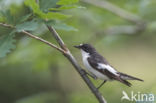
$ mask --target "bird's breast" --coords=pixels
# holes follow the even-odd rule
[[[87,59],[89,58],[83,58],[83,63],[84,65],[90,73],[94,75],[98,78],[102,80],[110,80],[107,76],[101,73],[92,67],[91,66],[88,61]]]
[[[83,62],[84,66],[88,69],[87,70],[98,78],[102,80],[110,80],[107,76],[101,73],[92,67],[91,66],[88,61],[87,59],[90,57],[89,53],[84,52],[86,51],[81,50]]]

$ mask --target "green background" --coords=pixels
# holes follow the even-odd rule
[[[81,57],[80,51],[72,47],[81,43],[89,43],[93,45],[101,55],[103,55],[118,71],[126,73],[130,75],[135,76],[144,80],[144,82],[134,81],[130,81],[133,85],[132,87],[128,87],[118,82],[107,82],[100,90],[108,103],[132,103],[126,100],[121,101],[122,93],[123,90],[127,92],[130,96],[131,91],[144,93],[151,93],[156,94],[156,55],[156,0],[107,0],[110,2],[126,11],[139,16],[147,25],[142,32],[138,32],[130,34],[124,32],[125,28],[121,28],[129,26],[133,28],[135,24],[130,22],[111,12],[105,9],[86,3],[83,0],[76,4],[83,7],[68,10],[60,11],[73,16],[63,21],[72,27],[64,26],[66,24],[53,24],[59,34],[78,61],[80,65],[84,68]],[[82,79],[67,59],[60,53],[46,45],[23,34],[17,33],[14,38],[17,41],[12,43],[16,46],[6,57],[0,58],[0,103],[98,103],[96,99]],[[11,24],[29,12],[29,9],[24,4],[22,0],[0,0],[0,10],[3,11],[9,10],[13,16],[8,16],[9,18],[7,23]],[[32,29],[33,30],[32,34],[39,36],[56,44],[56,42],[44,25],[39,23],[32,23],[32,27],[28,26],[28,30]],[[45,8],[55,7],[57,0],[40,0],[40,9],[45,12]],[[5,35],[10,33],[12,31],[1,26],[0,27],[0,38]],[[97,86],[103,81],[91,79],[96,86]],[[20,25],[18,30],[22,28]]]

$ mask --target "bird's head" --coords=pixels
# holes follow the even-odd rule
[[[78,45],[74,46],[74,47],[82,50],[88,53],[92,53],[96,51],[94,47],[89,44],[82,44]]]

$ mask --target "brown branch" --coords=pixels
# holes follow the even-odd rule
[[[67,49],[63,41],[54,28],[47,25],[47,27],[54,37],[59,44],[62,49],[66,51],[67,51]],[[54,34],[55,34],[55,35],[54,36]]]
[[[66,52],[64,50],[49,42],[43,39],[28,32],[24,30],[23,30],[20,32],[30,37],[40,41],[50,46],[51,46],[51,47],[56,49],[64,54]],[[3,23],[0,23],[1,26],[9,28],[14,28],[15,30],[15,27],[11,25]]]
[[[16,28],[13,26],[8,24],[2,23],[0,23],[1,26],[9,28]]]
[[[69,50],[65,45],[63,41],[59,35],[53,27],[49,26],[47,26],[49,30],[52,34],[62,49],[64,49],[66,52],[64,55],[71,63],[75,68],[76,70],[81,76],[87,85],[95,96],[99,102],[100,103],[106,103],[106,101],[99,91],[98,90],[93,84],[84,71],[79,65],[75,58],[73,56],[70,52]]]
[[[107,103],[103,96],[101,94],[98,90],[93,84],[86,74],[86,73],[80,66],[76,60],[70,52],[68,48],[65,45],[63,41],[56,31],[53,27],[47,26],[49,30],[53,35],[56,40],[59,44],[61,48],[60,48],[53,44],[43,39],[28,32],[24,30],[21,31],[21,33],[22,33],[29,36],[30,37],[40,41],[52,47],[53,48],[57,49],[58,51],[64,54],[64,55],[71,63],[75,68],[77,72],[78,72],[85,82],[95,96],[99,102],[100,103]],[[9,28],[14,28],[15,30],[15,27],[14,26],[2,23],[0,23],[1,26]]]
[[[143,22],[141,18],[138,16],[129,12],[128,12],[121,8],[105,0],[100,1],[102,0],[82,0],[82,2],[84,2],[97,6],[101,8],[103,8],[121,17],[124,19],[125,19],[136,24],[141,23]]]
[[[66,52],[64,50],[51,43],[50,42],[43,39],[28,32],[24,30],[22,30],[21,33],[23,33],[29,36],[30,37],[40,41],[50,46],[51,46],[51,47],[56,49],[64,54]]]

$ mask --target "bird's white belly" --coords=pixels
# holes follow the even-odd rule
[[[108,77],[96,70],[90,66],[87,59],[89,57],[84,57],[83,60],[84,65],[87,69],[88,71],[94,75],[99,79],[104,80],[110,80]]]

